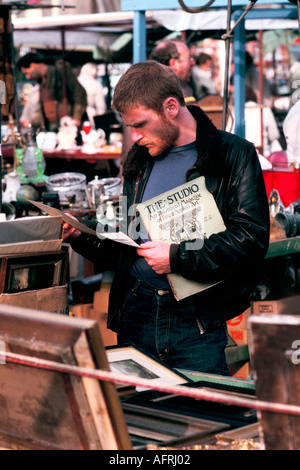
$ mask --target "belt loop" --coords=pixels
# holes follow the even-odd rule
[[[137,293],[139,289],[141,281],[138,279],[137,278],[133,289],[133,290],[136,294]]]

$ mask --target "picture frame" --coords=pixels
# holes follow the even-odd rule
[[[154,385],[164,382],[172,385],[185,384],[190,381],[186,376],[176,371],[157,359],[141,350],[142,349],[132,346],[107,346],[106,351],[107,357],[111,371],[117,373],[124,373],[124,374],[152,380]],[[145,388],[139,386],[135,388],[138,392],[146,390]]]
[[[0,447],[28,450],[131,450],[132,446],[118,395],[114,383],[91,378],[28,365],[21,363],[13,363],[8,360],[0,365],[1,387]],[[0,344],[5,344],[5,351],[30,357],[91,369],[99,369],[110,371],[98,323],[94,320],[72,317],[5,305],[0,305]]]
[[[60,251],[40,254],[38,253],[0,256],[0,293],[16,293],[24,291],[42,289],[64,285],[66,283],[68,266],[68,258],[66,250],[58,250]]]

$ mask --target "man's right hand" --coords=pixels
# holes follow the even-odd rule
[[[74,239],[78,238],[81,234],[81,232],[77,229],[74,227],[72,227],[69,223],[65,222],[63,224],[63,230],[64,228],[63,235],[63,241],[65,241],[69,239],[70,238]],[[77,220],[74,216],[68,213],[67,215],[75,220]]]

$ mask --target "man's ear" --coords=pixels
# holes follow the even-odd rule
[[[169,98],[166,98],[163,104],[163,108],[166,115],[171,119],[173,119],[177,117],[179,111],[179,107],[180,107],[178,102],[175,98],[171,97],[167,97]]]

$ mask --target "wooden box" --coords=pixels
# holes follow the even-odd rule
[[[117,392],[112,382],[105,382],[88,376],[61,371],[54,366],[62,364],[71,368],[77,366],[87,371],[96,369],[109,370],[107,359],[98,325],[95,321],[17,308],[5,305],[0,305],[0,341],[1,351],[5,352],[4,360],[1,364],[1,402],[0,425],[0,446],[7,448],[41,450],[130,450],[132,447]],[[50,368],[43,367],[43,361],[50,361]]]
[[[256,392],[258,400],[270,402],[300,406],[300,315],[271,315],[254,315],[249,318],[249,344],[251,351],[252,366],[255,372]],[[266,450],[295,450],[300,448],[300,416],[290,415],[284,413],[260,411],[260,423]]]

